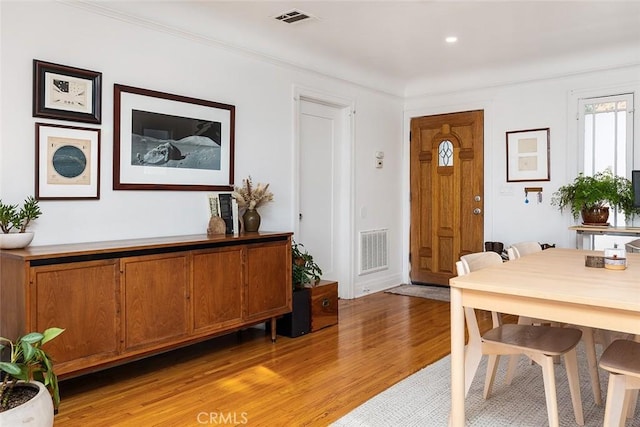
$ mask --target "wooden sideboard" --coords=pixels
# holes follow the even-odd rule
[[[46,346],[55,361],[58,377],[63,378],[104,368],[199,341],[262,322],[271,321],[272,340],[275,340],[275,318],[291,311],[292,288],[291,279],[291,233],[260,232],[243,234],[235,237],[196,235],[30,247],[18,250],[0,250],[0,336],[14,338],[27,332],[40,331],[53,326],[64,328],[65,332]]]

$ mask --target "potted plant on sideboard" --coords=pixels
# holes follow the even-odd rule
[[[610,168],[590,176],[580,173],[572,183],[562,186],[552,195],[551,204],[557,206],[561,211],[568,207],[576,220],[582,215],[583,225],[608,225],[609,208],[613,208],[625,213],[626,219],[630,219],[635,215],[640,213],[640,208],[633,208],[633,191],[631,181],[623,177],[614,175]]]
[[[5,249],[13,249],[26,247],[30,244],[34,237],[34,233],[26,231],[30,222],[38,218],[42,213],[38,205],[38,201],[30,195],[23,203],[22,208],[18,205],[6,204],[0,200],[0,229],[2,233],[0,233],[0,248]]]
[[[55,338],[65,330],[53,327],[46,330],[42,333],[32,332],[20,337],[14,342],[4,337],[0,337],[0,413],[0,425],[4,426],[23,425],[38,427],[51,427],[53,423],[54,411],[58,408],[60,400],[57,377],[53,369],[53,363],[49,356],[40,346]]]
[[[322,271],[314,260],[312,255],[305,250],[303,245],[295,242],[292,243],[292,284],[293,288],[292,301],[292,312],[278,319],[277,330],[279,334],[291,337],[295,337],[309,333],[311,326],[311,295],[309,287],[314,285],[320,281]]]

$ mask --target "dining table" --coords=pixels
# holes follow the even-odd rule
[[[464,307],[543,319],[565,323],[640,335],[640,253],[626,253],[626,269],[616,269],[588,267],[584,264],[586,256],[604,256],[604,252],[559,248],[551,248],[464,275],[451,278],[449,282],[451,298],[451,402],[450,426],[465,426],[465,377],[474,373],[478,367],[465,366],[465,354],[473,353],[465,349],[465,326]],[[468,345],[480,345],[471,341]]]

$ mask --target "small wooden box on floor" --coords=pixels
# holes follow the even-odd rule
[[[333,325],[338,324],[338,283],[335,281],[321,280],[316,286],[309,288],[311,293],[311,332]]]

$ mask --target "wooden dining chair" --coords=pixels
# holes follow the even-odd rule
[[[499,313],[492,313],[494,324],[492,329],[481,336],[474,308],[464,307],[465,317],[469,335],[469,342],[465,354],[465,396],[468,392],[482,356],[489,355],[483,395],[485,399],[489,397],[495,377],[500,356],[505,355],[525,355],[542,367],[549,425],[553,427],[559,426],[558,409],[553,356],[564,356],[565,364],[576,422],[579,425],[584,425],[583,411],[580,392],[577,363],[576,346],[580,340],[582,333],[579,329],[558,327],[511,324],[502,324]],[[464,275],[491,266],[503,264],[501,257],[492,251],[464,255],[456,264],[458,275]]]
[[[599,376],[594,334],[594,329],[589,327],[570,325],[582,331],[582,340],[584,344],[587,358],[587,362],[594,400],[597,405],[602,405],[602,399],[601,386]],[[529,241],[512,244],[507,250],[510,262],[511,261],[543,250],[538,242]],[[534,319],[529,317],[521,316],[518,319],[518,324],[529,324],[533,325],[548,324],[552,326],[568,326],[556,322],[552,322],[542,319]],[[510,357],[505,378],[505,384],[511,384],[519,359],[518,354]]]
[[[542,250],[541,246],[538,242],[530,241],[526,241],[528,242],[523,242],[512,244],[507,250],[508,255],[510,260],[519,258]]]
[[[640,253],[640,239],[636,239],[625,244],[625,249],[627,253]]]
[[[640,343],[628,340],[615,340],[603,353],[600,360],[600,367],[609,372],[609,381],[603,427],[624,427],[626,418],[632,418],[635,411],[640,385]]]

